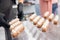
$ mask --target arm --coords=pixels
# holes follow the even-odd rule
[[[24,0],[18,0],[18,3],[22,3],[23,5]]]

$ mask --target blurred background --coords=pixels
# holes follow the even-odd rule
[[[32,23],[28,22],[27,20],[25,20],[26,18],[25,17],[26,15],[32,14],[34,13],[38,15],[41,15],[41,10],[40,10],[41,9],[40,6],[41,6],[39,0],[27,0],[29,2],[33,3],[29,5],[23,4],[23,13],[24,13],[24,20],[23,20],[23,23],[27,28],[28,26],[33,26]],[[43,36],[41,39],[38,37],[38,39],[37,39],[37,37],[36,37],[36,40],[60,40],[60,35],[59,36],[57,36],[58,33],[60,33],[60,31],[59,32],[57,32],[57,34],[52,33],[48,35],[54,35],[50,37],[50,39],[43,38],[46,36],[46,33],[45,34],[41,32],[41,34],[38,33],[39,35]],[[9,20],[8,21],[11,21],[12,19],[16,18],[18,13],[18,11],[17,11],[17,4],[18,4],[18,1],[16,0],[16,4],[14,4],[12,5],[12,9],[11,10],[12,13],[10,13]],[[57,0],[56,4],[54,5],[54,2],[55,0],[53,1],[53,3],[52,3],[52,10],[53,12],[52,13],[55,14],[55,15],[58,14],[60,16],[60,0]],[[18,37],[19,37],[12,40],[28,40],[29,39],[29,36],[28,37],[29,33],[28,34],[25,31],[21,34],[21,36]],[[5,32],[3,27],[0,28],[0,40],[5,40]],[[32,39],[35,38],[35,37],[33,37],[30,40],[35,40],[35,39]],[[59,30],[58,27],[57,30]],[[54,39],[54,36],[56,39]],[[58,25],[60,27],[60,25]],[[39,30],[37,30],[38,32]],[[58,37],[56,38],[56,36]],[[42,35],[45,35],[45,36]],[[12,14],[12,13],[14,13]],[[27,24],[28,23],[28,25]],[[25,34],[23,35],[23,34]],[[32,34],[32,35],[34,35]],[[60,19],[60,18],[59,18]],[[27,22],[27,23],[26,22]],[[30,23],[30,24],[29,23]],[[34,26],[35,27],[35,26]],[[35,28],[36,29],[36,28]],[[34,30],[35,31],[35,30]],[[37,33],[37,32],[36,33]],[[59,37],[59,38],[58,38]]]

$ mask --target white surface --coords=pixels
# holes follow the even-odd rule
[[[2,27],[0,27],[0,40],[5,40],[5,33],[4,35],[5,31],[4,33],[4,28]]]

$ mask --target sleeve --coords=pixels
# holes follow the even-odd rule
[[[4,14],[0,13],[0,26],[3,26],[5,28],[9,28],[11,26],[5,21],[4,16]]]
[[[15,4],[16,4],[16,0],[10,0]]]

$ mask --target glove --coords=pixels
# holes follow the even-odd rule
[[[22,20],[24,15],[23,12],[23,5],[24,4],[20,3],[18,5],[17,11],[18,9],[18,17],[20,20],[21,21]]]

